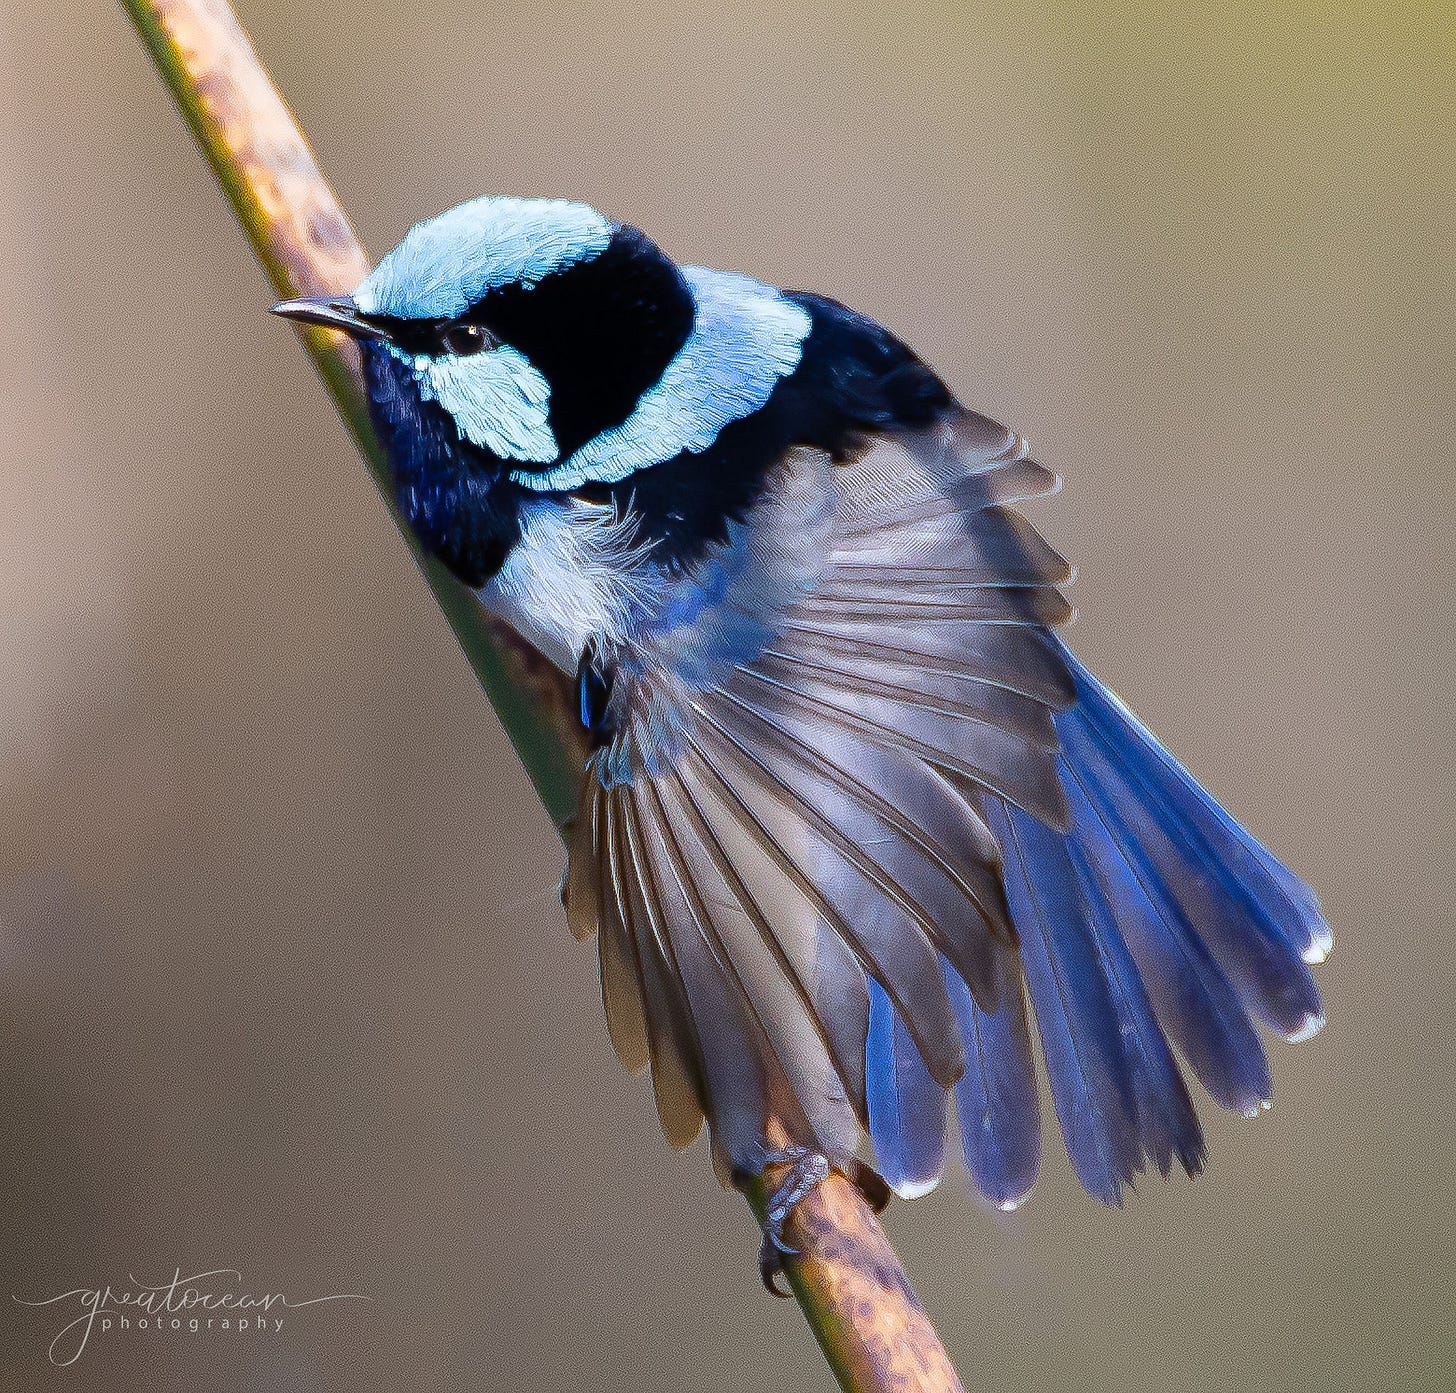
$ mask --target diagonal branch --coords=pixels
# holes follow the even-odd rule
[[[301,133],[225,0],[122,0],[227,195],[279,296],[347,293],[369,270],[365,255]],[[789,1282],[834,1373],[848,1393],[895,1389],[960,1393],[961,1385],[884,1232],[853,1184],[834,1174],[797,1207],[785,1235],[804,1255],[788,1265]],[[307,348],[432,590],[552,817],[561,825],[570,815],[586,751],[564,678],[531,648],[484,610],[466,588],[420,551],[393,506],[384,454],[370,424],[357,355],[343,337],[311,328],[302,332]],[[759,1217],[775,1176],[768,1174],[747,1195]]]

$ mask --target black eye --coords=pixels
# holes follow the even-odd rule
[[[470,324],[457,324],[446,327],[441,333],[440,342],[444,350],[458,357],[468,356],[482,351],[491,346],[492,340],[488,333],[478,325]]]

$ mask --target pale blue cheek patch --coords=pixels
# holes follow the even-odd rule
[[[613,225],[593,208],[581,203],[488,196],[467,202],[415,226],[358,287],[353,297],[361,312],[413,319],[452,319],[464,313],[491,290],[514,284],[532,287],[549,275],[605,251],[613,234]]]
[[[697,453],[709,449],[724,426],[747,417],[764,405],[777,383],[797,367],[811,322],[808,312],[784,298],[779,291],[743,276],[686,266],[682,271],[696,302],[696,318],[689,338],[656,385],[643,394],[628,420],[587,442],[557,467],[541,472],[513,471],[512,478],[521,485],[542,492],[568,491],[589,483],[616,483],[640,469],[664,462],[685,451]]]
[[[393,351],[411,366],[421,397],[438,403],[453,419],[462,437],[501,459],[543,464],[557,460],[559,450],[549,423],[550,388],[544,377],[514,348],[506,347],[462,357],[418,357]]]

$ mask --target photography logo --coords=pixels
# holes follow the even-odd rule
[[[62,1322],[47,1348],[50,1362],[62,1368],[75,1364],[93,1341],[124,1334],[152,1338],[171,1335],[230,1337],[237,1335],[264,1336],[280,1332],[289,1313],[324,1303],[371,1300],[366,1296],[350,1293],[294,1297],[279,1291],[259,1293],[244,1290],[241,1272],[220,1268],[184,1276],[178,1267],[170,1280],[146,1284],[129,1273],[126,1286],[78,1287],[55,1295],[36,1298],[12,1296],[20,1305],[53,1309]]]

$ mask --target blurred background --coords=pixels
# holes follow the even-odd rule
[[[1010,1218],[983,1213],[957,1180],[887,1219],[910,1272],[971,1389],[1439,1389],[1453,1385],[1451,751],[1453,14],[1446,4],[1245,4],[1178,18],[1153,5],[640,5],[242,4],[240,11],[372,250],[385,250],[417,218],[484,191],[579,196],[647,229],[674,255],[840,296],[908,336],[971,403],[1025,431],[1067,484],[1036,516],[1078,567],[1076,645],[1229,805],[1320,891],[1336,933],[1325,1034],[1303,1049],[1275,1045],[1276,1106],[1256,1123],[1210,1114],[1211,1169],[1197,1184],[1148,1182],[1121,1213],[1084,1198],[1057,1146],[1033,1203]],[[5,1134],[0,1386],[7,1390],[817,1389],[830,1379],[795,1309],[761,1294],[747,1208],[715,1185],[702,1143],[678,1157],[661,1140],[645,1083],[619,1071],[600,1020],[593,951],[571,940],[554,897],[563,851],[311,372],[228,211],[116,5],[0,5],[0,309],[9,348],[0,382],[0,1109]],[[249,1290],[372,1297],[294,1312],[277,1335],[98,1334],[71,1369],[45,1362],[60,1313],[11,1301],[171,1273],[235,1267]]]

